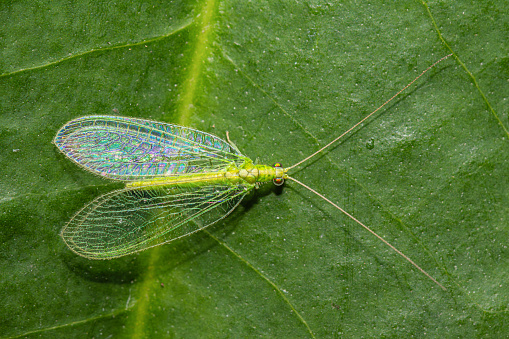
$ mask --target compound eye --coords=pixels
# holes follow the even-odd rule
[[[284,183],[284,179],[282,178],[277,178],[273,179],[273,181],[274,185],[279,186],[283,185]]]
[[[277,178],[271,181],[275,184],[273,185],[280,186],[285,183],[285,180],[282,178]]]

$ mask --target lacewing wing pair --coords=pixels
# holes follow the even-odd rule
[[[78,118],[67,123],[59,130],[53,141],[60,151],[82,168],[102,177],[125,182],[125,188],[108,193],[97,198],[78,211],[61,232],[61,236],[70,249],[79,255],[91,259],[111,259],[141,251],[194,233],[224,218],[235,209],[248,192],[263,182],[273,181],[277,185],[282,185],[285,179],[295,182],[314,193],[356,222],[390,247],[443,289],[445,288],[409,258],[353,216],[315,190],[288,175],[289,171],[325,150],[369,118],[410,86],[430,69],[451,55],[447,55],[430,66],[411,82],[378,108],[345,132],[317,151],[294,165],[284,168],[279,164],[272,166],[254,164],[252,160],[242,154],[235,145],[208,133],[181,126],[136,118],[108,116],[91,116]]]

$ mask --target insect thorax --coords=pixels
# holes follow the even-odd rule
[[[226,176],[229,180],[233,182],[239,180],[239,179],[246,182],[250,184],[254,184],[258,182],[267,182],[273,180],[276,176],[276,168],[266,165],[254,165],[251,160],[246,160],[243,164],[236,169],[232,169],[227,171]]]

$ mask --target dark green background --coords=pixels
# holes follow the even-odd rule
[[[509,226],[509,133],[508,4],[504,1],[483,2],[461,1],[374,1],[330,2],[259,1],[185,2],[3,1],[0,5],[0,295],[0,337],[128,338],[159,337],[205,338],[254,336],[287,338],[315,337],[494,337],[509,333]],[[295,177],[321,192],[368,225],[409,256],[449,289],[446,293],[367,232],[320,199],[289,181],[281,192],[267,184],[244,201],[241,207],[223,222],[190,237],[135,255],[111,261],[90,261],[72,254],[57,234],[74,213],[92,199],[119,186],[81,170],[59,153],[50,141],[63,123],[83,115],[116,114],[184,124],[224,137],[226,130],[243,153],[263,163],[295,163],[347,129],[399,90],[429,65],[448,53],[454,53],[380,113],[324,155],[293,172]]]

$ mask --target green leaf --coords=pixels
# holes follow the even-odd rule
[[[1,4],[0,113],[0,259],[1,337],[303,337],[496,337],[509,332],[508,245],[509,186],[508,99],[507,3],[500,1],[486,3],[461,1],[421,2],[242,2],[111,2],[12,1]],[[59,238],[59,231],[77,210],[96,197],[121,186],[86,173],[63,156],[50,141],[64,123],[81,115],[106,114],[132,116],[188,125],[225,138],[225,131],[244,154],[263,163],[292,165],[342,133],[396,93],[432,63],[450,53],[454,53],[376,115],[324,154],[293,170],[291,175],[324,194],[386,239],[447,287],[445,292],[372,235],[317,196],[289,181],[281,191],[267,184],[248,197],[233,214],[205,231],[143,253],[109,261],[92,261],[74,255]]]

